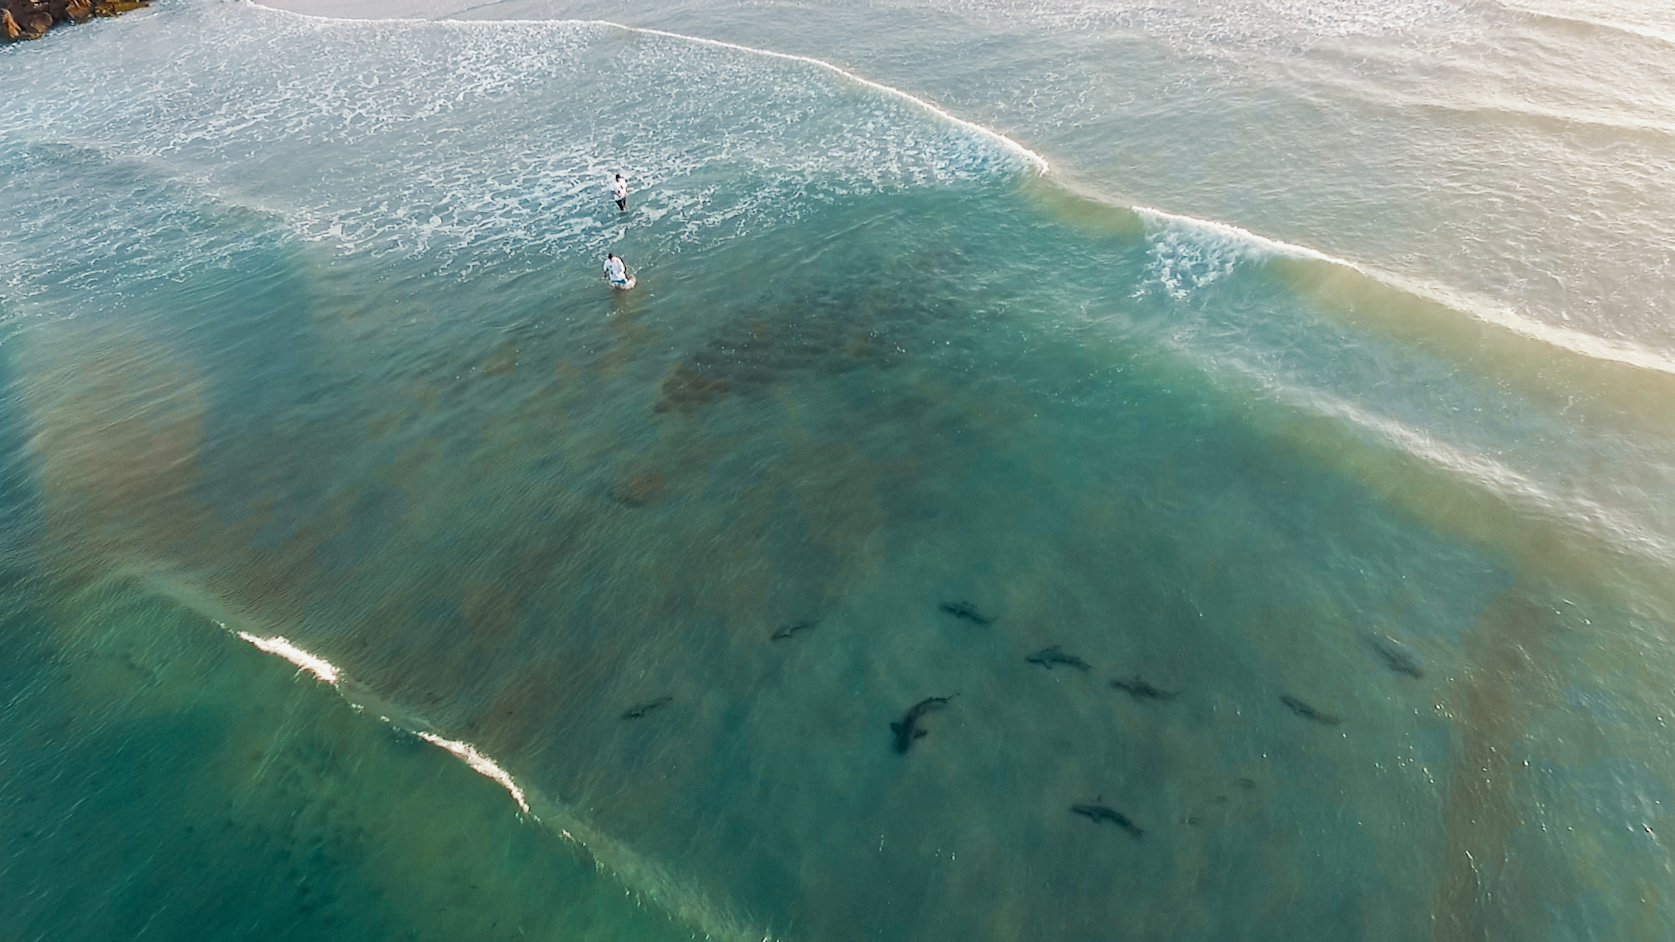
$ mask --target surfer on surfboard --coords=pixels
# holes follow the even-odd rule
[[[636,279],[627,272],[625,262],[613,253],[609,253],[603,265],[603,271],[608,283],[614,288],[625,290],[633,287]]]
[[[622,174],[618,173],[610,184],[610,189],[612,196],[621,211],[626,211],[629,192],[627,183]]]

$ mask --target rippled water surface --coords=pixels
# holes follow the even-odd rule
[[[579,939],[1667,939],[1675,922],[1669,855],[1675,542],[1675,342],[1667,315],[1675,22],[1657,11],[1552,2],[1044,4],[432,3],[263,6],[184,0],[0,50],[12,104],[0,119],[0,537],[0,902],[18,939]],[[635,290],[611,292],[597,274],[607,250],[637,270]],[[619,213],[602,185],[621,169],[636,191]],[[100,76],[86,95],[63,96],[65,74]]]

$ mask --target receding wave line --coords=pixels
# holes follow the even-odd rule
[[[1537,320],[1488,299],[1471,297],[1456,289],[1354,265],[1356,270],[1379,282],[1401,291],[1462,311],[1483,322],[1549,346],[1598,360],[1613,362],[1645,370],[1675,375],[1675,359],[1644,347]]]
[[[723,41],[647,28],[629,27],[605,21],[581,21],[598,25],[613,26],[624,30],[674,38],[717,47],[730,49],[817,66],[858,84],[901,99],[956,125],[990,139],[1034,165],[1038,172],[1045,174],[1051,169],[1046,158],[1003,133],[953,114],[935,104],[898,88],[863,77],[826,61],[811,57],[755,48]]]
[[[1603,535],[1605,544],[1629,552],[1664,568],[1675,564],[1675,543],[1643,527],[1631,515],[1586,496],[1560,494],[1526,474],[1491,457],[1456,447],[1425,431],[1322,391],[1289,384],[1231,357],[1217,357],[1210,363],[1176,346],[1205,371],[1231,373],[1262,390],[1287,407],[1359,429],[1390,448],[1443,472],[1449,479],[1466,482],[1533,516],[1597,540]]]
[[[1330,87],[1356,99],[1397,111],[1422,109],[1471,118],[1501,119],[1524,122],[1548,129],[1590,128],[1659,137],[1675,136],[1675,123],[1623,116],[1602,111],[1541,104],[1505,95],[1482,96],[1481,91],[1467,86],[1444,89],[1461,97],[1452,100],[1438,95],[1439,89],[1429,88],[1420,93],[1352,80],[1335,80],[1328,83]]]
[[[1535,10],[1519,5],[1500,0],[1500,5],[1506,9],[1537,19],[1548,20],[1584,26],[1605,31],[1621,33],[1668,44],[1675,45],[1675,34],[1652,28],[1549,11]]]
[[[610,28],[632,33],[665,37],[707,46],[727,49],[814,66],[839,76],[849,81],[901,100],[957,126],[992,141],[1031,164],[1041,174],[1049,173],[1050,165],[1045,157],[1003,133],[956,115],[927,100],[899,88],[867,78],[829,62],[813,57],[758,48],[730,42],[651,28],[630,26],[606,20],[562,19],[539,20],[517,19],[495,20],[426,19],[410,18],[339,18],[282,10],[249,0],[254,7],[312,20],[331,22],[364,22],[465,25],[543,25],[568,24]]]
[[[1232,224],[1193,217],[1144,206],[1134,206],[1133,210],[1144,222],[1179,225],[1224,238],[1235,239],[1264,252],[1346,268],[1387,287],[1464,314],[1479,321],[1557,349],[1589,358],[1675,376],[1675,359],[1640,346],[1541,321],[1486,298],[1473,297],[1459,290],[1392,273],[1306,247],[1261,235]]]
[[[1666,566],[1675,561],[1675,550],[1668,541],[1647,531],[1628,516],[1589,498],[1558,496],[1529,476],[1486,456],[1463,451],[1422,431],[1341,400],[1330,400],[1319,396],[1305,397],[1293,397],[1293,404],[1302,405],[1320,415],[1345,421],[1375,434],[1393,446],[1452,475],[1465,478],[1528,510],[1549,515],[1585,534],[1609,533],[1615,544]]]

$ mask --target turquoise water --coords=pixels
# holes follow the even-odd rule
[[[873,8],[496,4],[453,20],[324,20],[242,3],[180,2],[5,49],[0,66],[19,104],[0,116],[0,185],[0,620],[0,897],[17,938],[1666,939],[1675,913],[1665,836],[1671,784],[1672,365],[1659,272],[1670,144],[1651,83],[1668,24],[1618,29],[1498,5],[1119,7],[881,4]],[[1399,97],[1465,95],[1458,76],[1553,49],[1518,118]],[[925,697],[950,697],[900,753],[890,726]],[[638,289],[612,293],[596,273],[607,250],[637,269]],[[1544,97],[1571,103],[1561,128],[1523,123]],[[637,191],[619,215],[603,184],[622,168]],[[65,74],[98,74],[97,95],[57,96]],[[1046,669],[1025,658],[1053,645],[1087,664]],[[1071,813],[1086,803],[1111,807],[1133,830]],[[1472,134],[1497,144],[1428,163]]]

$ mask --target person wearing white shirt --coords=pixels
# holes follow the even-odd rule
[[[618,173],[610,185],[612,196],[621,211],[626,211],[629,192],[627,183],[622,174]]]
[[[623,287],[627,285],[629,280],[624,261],[613,253],[608,254],[603,266],[604,273],[609,283],[614,287]]]

